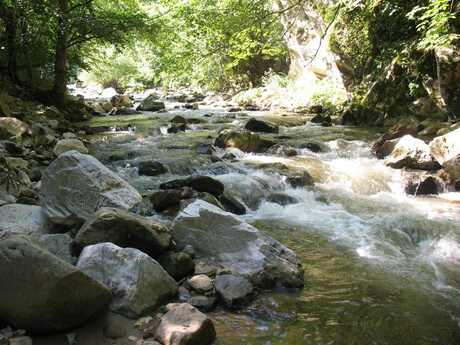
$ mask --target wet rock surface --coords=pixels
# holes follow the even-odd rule
[[[113,311],[132,318],[139,317],[167,302],[177,294],[177,284],[156,261],[140,251],[132,248],[121,248],[109,242],[86,247],[80,256],[77,265],[80,270],[109,289],[113,293],[113,298],[109,308]]]
[[[197,200],[182,211],[176,219],[173,225],[173,235],[178,244],[191,244],[196,251],[196,257],[227,268],[249,278],[254,284],[264,286],[282,285],[296,287],[303,286],[303,272],[294,253],[278,242],[264,235],[250,225],[241,221],[233,215],[203,201]]]

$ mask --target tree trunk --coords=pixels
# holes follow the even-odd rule
[[[5,30],[7,43],[8,59],[8,75],[13,83],[18,83],[17,72],[17,51],[18,53],[17,44],[17,19],[15,9],[2,4],[0,6],[0,14],[3,18],[5,26]]]
[[[68,37],[67,20],[66,16],[68,11],[68,0],[59,0],[58,3],[59,6],[58,11],[58,31],[57,35],[55,56],[54,75],[54,81],[53,94],[55,98],[55,102],[59,105],[63,105],[64,103],[67,84],[68,72],[69,68],[68,61],[68,51],[67,53]]]

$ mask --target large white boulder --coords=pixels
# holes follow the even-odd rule
[[[112,207],[130,210],[141,202],[142,198],[134,188],[92,156],[83,154],[76,151],[69,151],[62,154],[50,164],[43,174],[41,192],[41,203],[47,215],[54,223],[70,225],[82,223],[93,216],[94,212],[103,207]]]
[[[84,248],[76,265],[86,274],[110,289],[114,297],[110,306],[111,310],[131,318],[137,318],[154,310],[162,304],[167,302],[177,294],[178,288],[173,278],[153,259],[139,250],[132,248],[121,248],[111,243],[101,243]]]
[[[385,164],[393,168],[399,169],[404,168],[426,170],[434,170],[439,169],[439,165],[430,152],[430,147],[425,142],[410,135],[406,135],[399,139],[391,153],[385,160]]]
[[[442,166],[447,173],[454,179],[460,179],[460,128],[446,134],[442,136],[437,137],[430,142],[429,146],[432,154],[435,158]]]
[[[277,285],[292,287],[301,287],[303,283],[303,272],[295,253],[277,241],[263,234],[256,228],[242,221],[238,217],[202,200],[196,200],[179,213],[173,224],[173,235],[179,247],[184,247],[191,244],[196,252],[196,257],[211,264],[224,267],[236,273],[244,275],[256,285],[267,287]]]

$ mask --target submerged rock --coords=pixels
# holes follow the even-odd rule
[[[76,268],[33,243],[26,236],[9,234],[0,239],[0,296],[0,318],[19,329],[24,329],[32,333],[44,334],[64,331],[75,328],[86,322],[95,314],[105,309],[111,299],[111,294],[105,287]]]
[[[70,225],[82,223],[86,220],[91,218],[95,211],[103,207],[115,207],[127,210],[131,209],[140,203],[142,199],[139,193],[131,186],[117,175],[111,171],[95,158],[89,155],[85,155],[75,151],[69,151],[61,155],[49,165],[42,175],[41,202],[46,213],[53,223]]]
[[[255,227],[241,221],[235,216],[201,200],[197,200],[182,211],[175,220],[173,226],[173,234],[179,246],[192,245],[196,252],[196,257],[212,264],[224,267],[248,277],[255,285],[270,286],[279,285],[293,287],[303,287],[303,272],[295,254],[282,244],[258,231]]]
[[[245,128],[246,129],[253,132],[278,133],[280,128],[276,125],[269,122],[254,118],[252,118],[246,123]]]
[[[122,248],[110,243],[102,243],[96,245],[85,247],[76,265],[85,273],[111,290],[113,294],[113,299],[110,305],[111,310],[131,318],[139,317],[153,310],[177,295],[177,284],[155,260],[138,250],[131,248]]]
[[[165,226],[151,220],[128,212],[120,209],[110,208],[102,208],[96,212],[94,216],[87,221],[82,227],[75,238],[77,244],[82,247],[99,243],[110,242],[117,245],[117,246],[135,248],[153,257],[158,257],[172,247],[172,240],[170,230]]]
[[[441,167],[431,154],[429,146],[424,142],[409,135],[406,135],[398,141],[390,155],[385,159],[385,164],[393,168],[399,169],[404,168],[427,170],[435,170]]]
[[[191,305],[186,303],[181,304],[169,304],[167,307],[168,312],[162,316],[160,324],[155,334],[155,338],[164,345],[208,345],[213,343],[216,337],[216,332],[213,323],[207,316]]]
[[[221,131],[215,141],[215,146],[222,148],[228,148],[230,147],[237,148],[245,152],[250,152],[259,153],[264,152],[276,143],[267,139],[262,138],[257,134],[247,131],[228,130]]]

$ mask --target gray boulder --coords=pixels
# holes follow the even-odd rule
[[[109,242],[113,243],[120,247],[129,247],[138,249],[147,254],[153,257],[158,257],[173,246],[171,234],[170,230],[165,226],[161,224],[140,216],[132,214],[124,210],[112,208],[101,208],[89,219],[84,224],[75,237],[76,243],[81,247],[100,243]]]
[[[131,248],[121,248],[111,243],[101,243],[84,248],[79,258],[77,265],[83,272],[110,289],[114,296],[110,306],[111,310],[131,318],[137,318],[153,310],[177,295],[177,284],[155,260],[138,250]]]
[[[212,321],[204,314],[194,307],[186,303],[181,304],[170,304],[167,306],[168,312],[162,316],[160,324],[156,332],[155,337],[162,345],[208,345],[213,343],[216,337],[216,332]]]
[[[3,231],[7,232],[20,233],[31,235],[39,235],[47,233],[51,230],[52,226],[48,219],[40,206],[17,204],[9,204],[0,207],[0,233]]]
[[[58,258],[34,243],[24,235],[6,234],[0,240],[0,276],[4,277],[0,281],[0,319],[20,329],[24,329],[29,332],[43,334],[64,331],[75,328],[86,322],[95,314],[105,309],[111,298],[110,292],[102,285],[89,277],[73,266]]]
[[[248,302],[251,298],[254,292],[252,284],[245,278],[241,276],[229,274],[217,276],[215,280],[215,286],[217,294],[228,308],[236,308],[241,306]]]
[[[253,284],[265,287],[277,285],[292,287],[303,287],[303,271],[294,252],[275,240],[261,233],[254,227],[242,221],[234,215],[224,211],[215,206],[200,200],[196,200],[179,213],[173,224],[173,234],[179,248],[188,244],[192,245],[196,252],[196,257],[211,264],[224,267],[241,274],[250,279]]]
[[[43,174],[41,192],[41,202],[45,212],[54,223],[69,225],[79,224],[92,217],[95,211],[103,207],[114,207],[129,210],[139,204],[142,199],[139,193],[125,181],[106,167],[94,157],[82,154],[76,151],[69,151],[62,154],[50,164]]]

